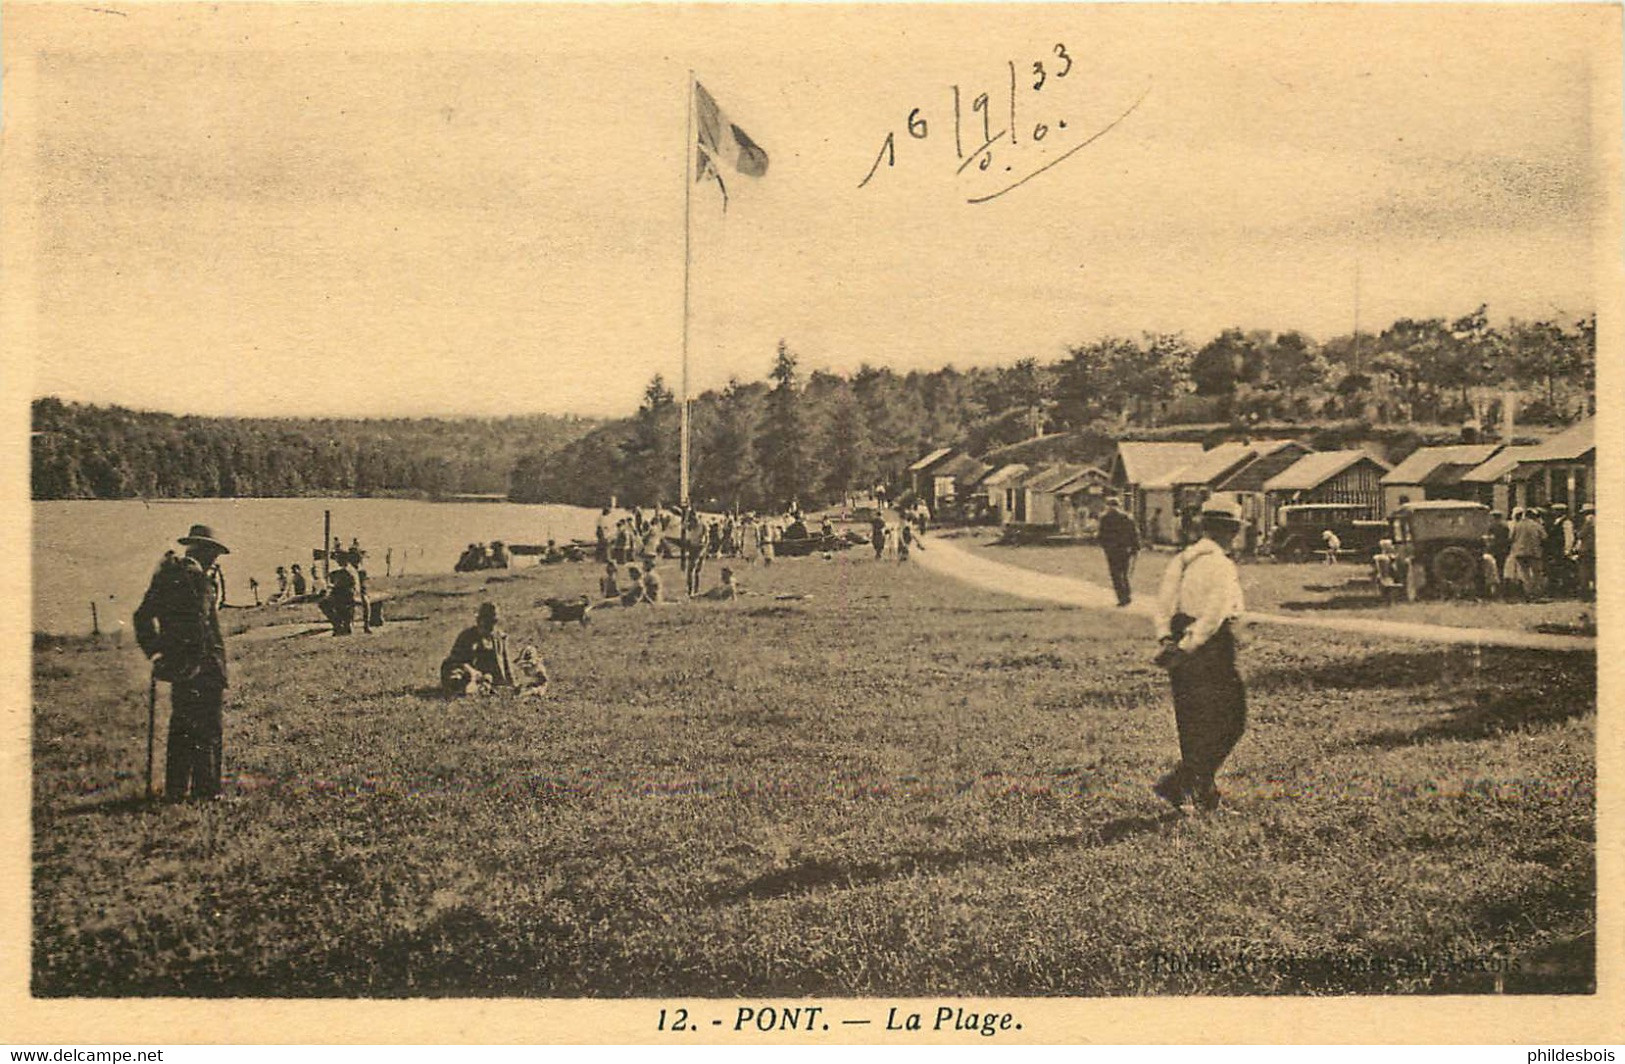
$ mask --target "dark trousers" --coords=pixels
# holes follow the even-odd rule
[[[328,596],[319,602],[320,609],[330,622],[335,635],[352,634],[352,629],[356,600],[352,598],[343,598]]]
[[[165,798],[178,802],[189,795],[194,798],[212,798],[220,792],[223,737],[223,689],[216,680],[204,680],[173,684],[171,692],[172,710],[169,727],[165,769]]]
[[[1129,570],[1133,552],[1124,548],[1105,548],[1105,554],[1113,587],[1120,605],[1127,605],[1131,602],[1132,594],[1129,576]]]
[[[1201,797],[1212,792],[1214,775],[1242,736],[1246,719],[1245,693],[1236,665],[1236,645],[1228,622],[1169,673],[1182,759],[1171,775],[1173,786]],[[1189,619],[1176,614],[1172,628],[1176,636],[1189,624]]]

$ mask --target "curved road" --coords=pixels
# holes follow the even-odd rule
[[[1096,609],[1118,610],[1114,594],[1106,588],[1075,579],[1032,571],[972,554],[948,540],[933,537],[928,548],[913,554],[921,567],[983,589],[1028,599]],[[1243,617],[1246,622],[1331,630],[1369,636],[1429,642],[1576,652],[1596,652],[1596,637],[1547,634],[1506,629],[1462,627],[1345,617],[1322,617],[1271,613],[1249,612]],[[1121,611],[1149,618],[1151,607],[1145,602],[1137,602]]]

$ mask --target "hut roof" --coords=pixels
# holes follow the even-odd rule
[[[922,472],[947,457],[954,452],[954,448],[949,447],[932,451],[915,462],[908,467],[908,472]]]
[[[975,483],[990,467],[971,456],[960,453],[956,453],[927,468],[926,472],[933,476],[943,476],[952,477],[963,483]]]
[[[1295,440],[1282,440],[1260,445],[1259,454],[1219,480],[1213,487],[1216,492],[1260,492],[1268,480],[1287,469],[1302,457],[1315,452],[1307,445]]]
[[[1054,489],[1055,494],[1062,497],[1067,497],[1092,488],[1102,487],[1109,484],[1109,474],[1095,466],[1085,466],[1083,470]]]
[[[1069,464],[1044,467],[1022,482],[1021,488],[1037,492],[1052,491],[1083,473],[1087,467]]]
[[[1137,485],[1155,484],[1161,478],[1200,458],[1205,453],[1199,442],[1125,441],[1118,444],[1117,459],[1127,483]]]
[[[1258,453],[1258,445],[1241,442],[1224,442],[1202,453],[1198,458],[1164,475],[1146,486],[1156,487],[1175,486],[1183,484],[1198,485],[1208,484],[1226,475]]]
[[[1534,451],[1522,459],[1521,463],[1564,462],[1578,461],[1595,450],[1594,418],[1588,418],[1535,447]]]
[[[1364,460],[1372,462],[1385,471],[1390,467],[1363,449],[1353,449],[1327,452],[1316,452],[1304,456],[1283,471],[1264,483],[1263,488],[1265,492],[1312,490]]]
[[[1481,464],[1469,470],[1460,477],[1460,481],[1466,483],[1492,483],[1509,474],[1532,453],[1540,449],[1540,445],[1506,447]]]
[[[1472,468],[1488,460],[1500,449],[1498,444],[1470,444],[1445,446],[1423,447],[1413,452],[1381,478],[1384,485],[1419,485],[1428,483],[1427,478],[1441,466],[1450,465],[1462,465]]]
[[[990,488],[1004,485],[1008,482],[1019,478],[1028,471],[1028,466],[1020,463],[1009,463],[994,468],[978,482],[978,486]]]

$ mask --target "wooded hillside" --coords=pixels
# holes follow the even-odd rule
[[[1175,425],[1229,426],[1236,432],[1269,429],[1275,435],[1330,433],[1341,441],[1367,434],[1402,449],[1409,434],[1420,443],[1475,419],[1494,429],[1505,394],[1513,394],[1519,425],[1561,425],[1595,410],[1595,323],[1512,322],[1494,327],[1482,307],[1460,319],[1399,320],[1380,333],[1343,336],[1321,343],[1299,332],[1228,329],[1199,347],[1172,333],[1104,338],[1070,347],[1066,357],[1048,364],[1028,358],[1006,367],[900,373],[866,365],[846,377],[820,370],[804,376],[795,353],[781,340],[767,382],[740,382],[697,396],[692,407],[692,496],[703,504],[756,509],[832,502],[880,483],[897,485],[907,465],[934,448],[952,445],[980,455],[1048,432],[1086,450]],[[612,496],[625,505],[673,502],[678,496],[678,404],[664,379],[655,377],[634,417],[602,426],[556,453],[524,455],[515,468],[511,490],[517,500],[601,505]]]
[[[32,496],[36,499],[159,497],[274,497],[318,494],[438,496],[457,493],[505,493],[518,455],[552,452],[595,428],[596,421],[540,415],[497,419],[240,419],[181,416],[44,399],[34,401],[32,413]]]

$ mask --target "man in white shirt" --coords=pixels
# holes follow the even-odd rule
[[[1232,629],[1245,607],[1236,567],[1227,552],[1241,526],[1239,510],[1234,504],[1215,499],[1208,502],[1200,515],[1201,538],[1169,564],[1160,586],[1155,616],[1160,649],[1155,661],[1169,670],[1182,761],[1153,787],[1155,793],[1178,809],[1189,799],[1200,809],[1215,810],[1221,800],[1213,776],[1242,735],[1245,725],[1245,692],[1236,667],[1236,645]]]

